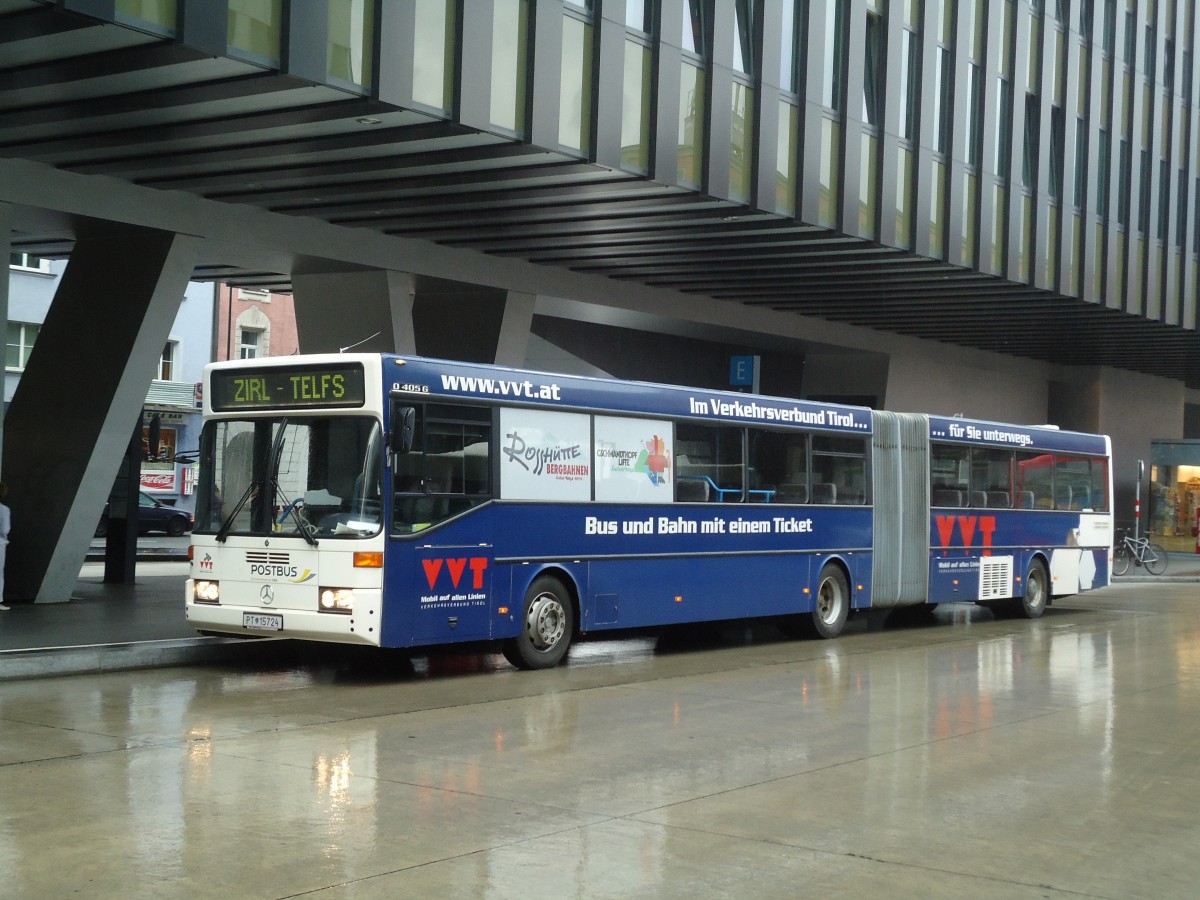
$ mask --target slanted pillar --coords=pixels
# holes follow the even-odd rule
[[[495,288],[426,277],[418,278],[413,318],[418,353],[424,356],[482,363],[520,366],[524,364],[536,297],[532,295]]]
[[[412,316],[415,290],[413,276],[403,272],[378,270],[293,274],[292,279],[299,346],[302,353],[338,352],[344,349],[365,352],[396,352],[411,355],[416,353]]]
[[[529,338],[531,330],[536,299],[535,295],[513,291],[509,291],[505,300],[504,310],[499,332],[494,362],[498,365],[514,367],[525,366]]]
[[[7,596],[37,602],[68,601],[116,472],[142,408],[197,256],[191,239],[147,228],[114,229],[109,223],[80,235],[13,399],[3,437],[3,477],[10,489],[9,502],[13,516],[12,545],[8,555]]]

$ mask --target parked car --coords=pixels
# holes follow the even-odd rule
[[[193,514],[177,508],[171,503],[158,500],[144,492],[139,492],[137,531],[140,535],[152,532],[163,532],[172,536],[179,536],[191,530],[194,523]],[[107,534],[109,522],[109,510],[106,504],[95,533],[96,537],[103,537]]]

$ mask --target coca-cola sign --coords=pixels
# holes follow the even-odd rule
[[[172,493],[177,491],[177,476],[175,472],[149,472],[143,471],[140,476],[141,489],[148,492],[168,492]]]

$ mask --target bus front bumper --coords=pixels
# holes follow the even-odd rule
[[[281,638],[377,646],[381,644],[381,591],[357,589],[355,593],[355,607],[353,612],[319,612],[315,610],[294,608],[274,608],[222,602],[217,603],[197,602],[194,598],[194,581],[188,578],[185,590],[185,618],[198,631],[220,633],[238,637]]]

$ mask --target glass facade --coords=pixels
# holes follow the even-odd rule
[[[1091,2],[864,0],[786,0],[769,6],[749,0],[680,0],[674,34],[660,34],[665,10],[655,0],[627,0],[603,7],[585,0],[562,3],[561,45],[548,54],[536,36],[557,33],[534,22],[530,0],[494,0],[481,16],[465,0],[411,0],[393,7],[378,0],[324,0],[327,84],[366,95],[376,89],[379,60],[411,67],[411,103],[414,110],[487,130],[504,139],[545,141],[547,151],[590,159],[672,186],[713,193],[762,212],[815,225],[1129,311],[1178,322],[1200,288],[1200,170],[1192,144],[1196,3],[1097,0]],[[226,17],[228,55],[257,66],[287,67],[288,29],[296,29],[297,0],[229,0],[216,15]],[[151,33],[175,35],[183,6],[178,0],[114,0],[113,21]],[[463,56],[465,33],[491,53],[484,72]],[[406,42],[400,47],[380,47],[380,31]],[[535,127],[557,111],[556,130]],[[600,29],[600,9],[616,31]]]

